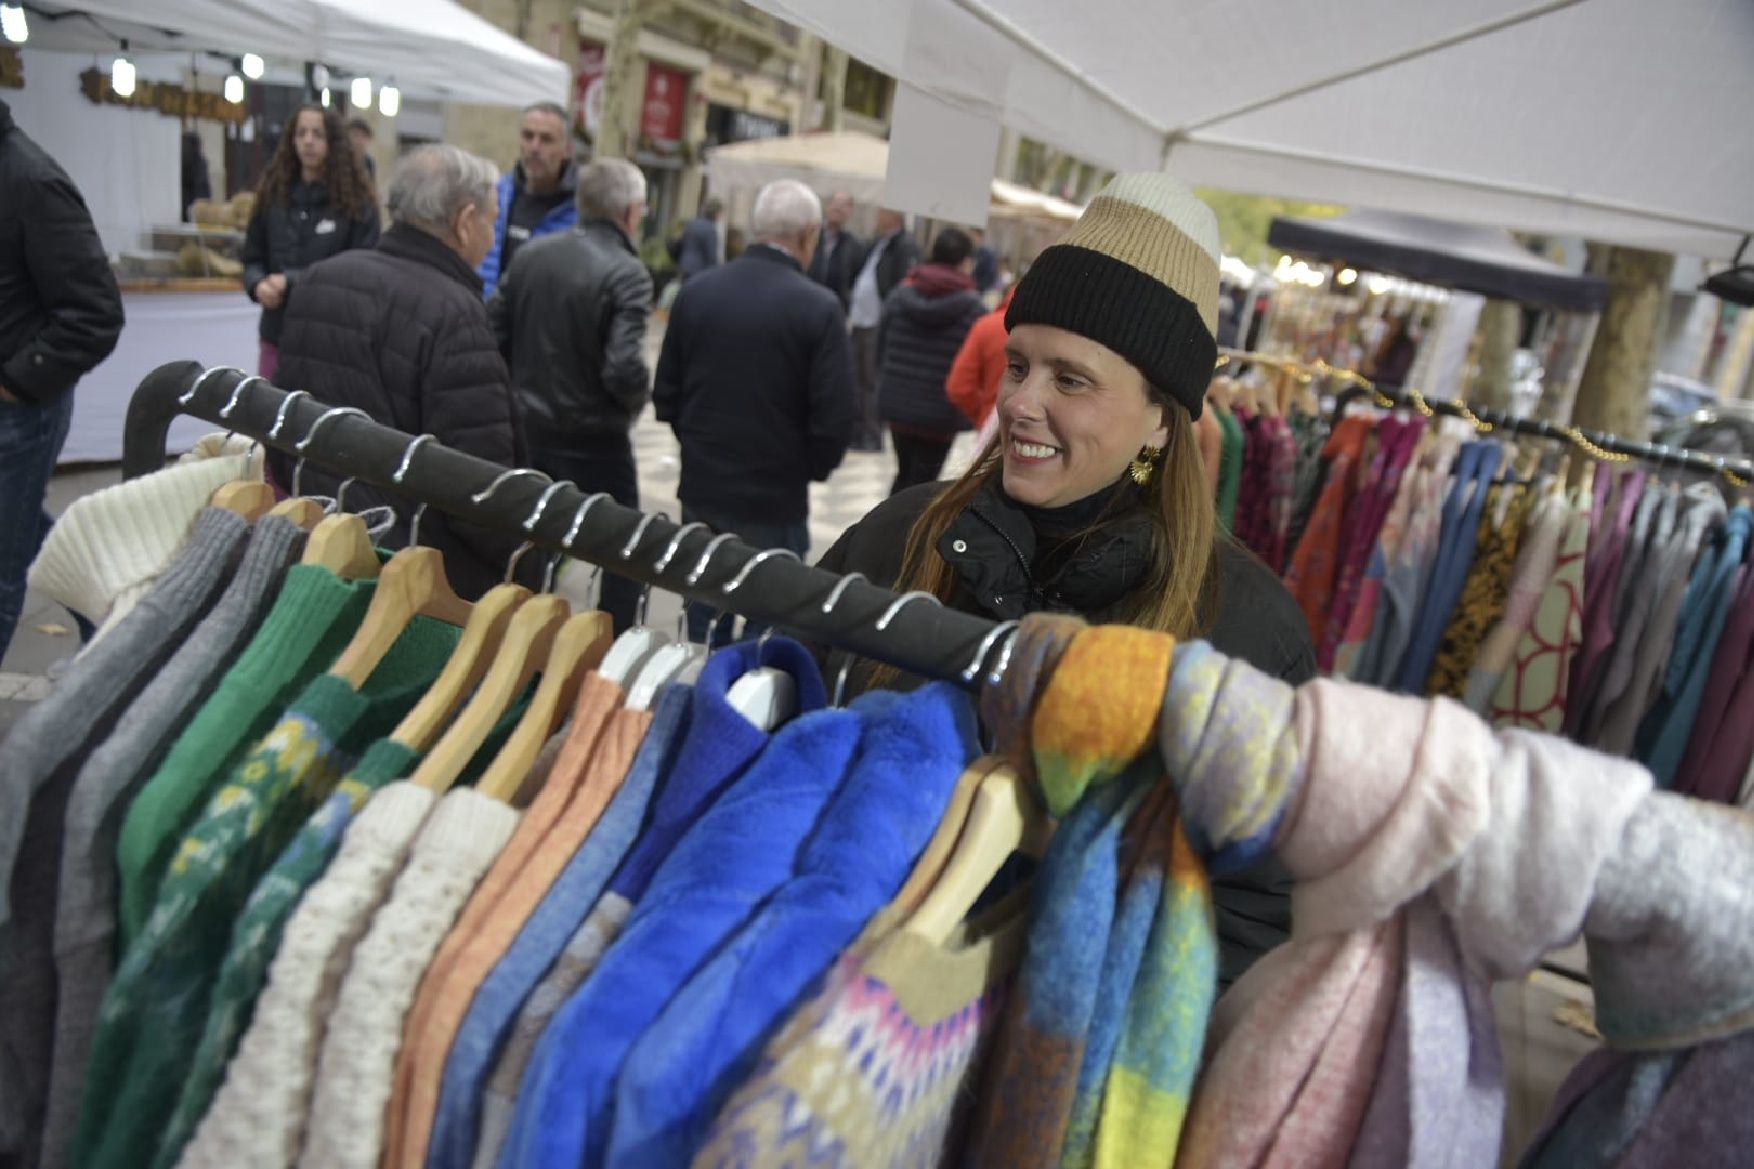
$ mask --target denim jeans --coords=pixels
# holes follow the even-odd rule
[[[53,522],[44,505],[45,491],[70,427],[74,395],[70,392],[45,405],[0,401],[0,658],[4,655],[24,607],[27,572]]]
[[[702,522],[715,534],[731,532],[744,542],[759,549],[782,548],[795,552],[802,558],[808,555],[809,531],[807,522],[779,523],[741,520],[685,505],[681,508],[683,523]],[[688,633],[692,641],[714,647],[730,642],[734,616],[708,604],[689,602],[686,611]],[[760,623],[746,620],[742,631],[745,638],[758,637],[767,627]],[[753,579],[743,587],[759,587],[759,580]],[[709,625],[712,629],[713,641],[708,641]]]

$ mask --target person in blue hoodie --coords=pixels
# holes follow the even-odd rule
[[[573,162],[566,111],[554,102],[539,102],[525,108],[520,119],[520,161],[500,179],[498,190],[499,213],[494,244],[478,270],[484,284],[484,297],[493,294],[502,273],[508,270],[518,247],[532,239],[566,230],[577,223],[576,192],[577,168]]]

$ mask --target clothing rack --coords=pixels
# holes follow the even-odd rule
[[[239,370],[187,361],[164,364],[144,377],[128,406],[124,435],[123,474],[130,479],[162,468],[170,424],[179,413],[195,416],[315,464],[476,524],[522,535],[531,546],[586,560],[623,576],[909,672],[975,689],[989,665],[995,679],[1009,662],[1005,634],[1015,627],[950,609],[923,592],[904,597],[853,576],[844,577],[806,565],[787,552],[764,552],[733,538],[715,541],[712,532],[618,505],[603,495],[587,506],[587,494],[568,483],[552,484],[538,472],[507,477],[505,468],[426,439],[415,449],[416,438],[360,415],[340,412],[301,393],[284,390]]]
[[[1537,418],[1522,418],[1489,409],[1475,409],[1457,400],[1428,398],[1415,389],[1385,389],[1357,372],[1318,361],[1312,363],[1225,349],[1226,363],[1251,363],[1292,372],[1306,380],[1329,377],[1346,383],[1336,397],[1334,415],[1339,418],[1354,401],[1366,396],[1382,408],[1409,408],[1426,416],[1441,415],[1463,419],[1483,434],[1501,430],[1572,444],[1589,457],[1609,461],[1636,459],[1725,479],[1730,486],[1740,489],[1754,482],[1754,461],[1739,460],[1625,438],[1606,432],[1594,432]]]

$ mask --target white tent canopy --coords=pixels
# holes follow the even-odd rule
[[[393,81],[406,95],[516,107],[542,100],[565,102],[571,85],[571,70],[450,0],[78,0],[30,4],[31,48],[114,53],[124,37],[133,51],[167,50],[237,56],[249,51],[283,64],[313,61],[379,82]]]
[[[821,192],[844,191],[860,203],[882,204],[890,155],[888,142],[868,134],[849,131],[753,140],[716,147],[707,155],[706,166],[715,189],[747,188],[752,190],[781,178],[794,178]],[[993,215],[1076,221],[1082,209],[1071,203],[995,178],[990,183],[990,204]]]
[[[993,120],[1115,170],[1167,168],[1189,182],[1236,190],[1358,205],[1724,258],[1754,226],[1754,140],[1744,124],[1754,105],[1754,4],[1741,0],[1468,0],[1439,5],[1380,0],[1238,0],[1220,5],[1178,0],[945,0],[754,0],[759,6],[809,29],[940,103]]]

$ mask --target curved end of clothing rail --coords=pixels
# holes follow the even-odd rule
[[[766,557],[750,572],[746,585],[725,591],[760,551],[736,539],[719,543],[698,576],[694,574],[713,534],[699,527],[684,533],[661,572],[656,567],[682,526],[603,499],[589,508],[572,541],[566,539],[588,494],[566,483],[551,495],[533,526],[528,522],[551,485],[537,474],[508,479],[481,502],[475,502],[507,469],[427,440],[398,484],[393,480],[414,437],[360,416],[333,416],[302,455],[313,463],[477,524],[522,535],[534,545],[594,563],[634,580],[777,627],[805,640],[828,645],[929,678],[974,689],[987,662],[999,660],[995,622],[934,604],[897,605],[899,594],[856,580],[848,581],[825,612],[824,607],[844,578],[783,557]],[[297,456],[296,446],[331,408],[234,369],[209,371],[195,361],[163,364],[144,378],[129,405],[124,442],[123,476],[136,477],[162,468],[170,424],[178,414],[192,415]],[[284,424],[274,440],[266,438],[284,409]],[[637,548],[622,556],[637,534]]]

